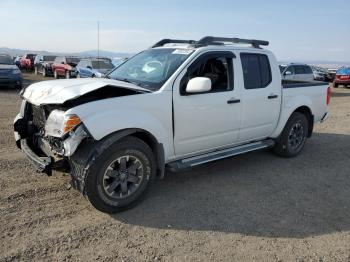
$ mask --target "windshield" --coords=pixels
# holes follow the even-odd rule
[[[142,52],[129,59],[110,73],[107,77],[110,78],[134,83],[144,88],[154,91],[160,89],[161,87],[176,70],[189,56],[194,50],[183,49],[167,48],[165,49],[150,49]]]
[[[0,55],[0,64],[5,64],[12,65],[13,63],[13,62],[12,58],[8,55]]]
[[[54,61],[56,57],[57,56],[43,56],[43,60],[46,61]]]
[[[67,64],[73,64],[77,65],[79,63],[80,59],[79,58],[67,57],[66,60]]]
[[[92,61],[92,67],[95,69],[113,69],[114,67],[114,66],[110,61],[102,60],[98,60],[96,61]]]

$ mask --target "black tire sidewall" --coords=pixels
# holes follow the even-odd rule
[[[107,148],[94,162],[90,168],[86,180],[86,185],[85,194],[93,206],[100,211],[108,213],[113,213],[127,209],[135,205],[141,198],[143,194],[145,194],[150,184],[155,176],[156,165],[152,151],[144,142],[136,138],[128,138],[120,141]],[[125,154],[137,157],[141,162],[145,172],[144,177],[138,189],[131,196],[117,200],[110,197],[103,189],[103,177],[106,170],[112,161]]]
[[[308,132],[308,123],[307,119],[305,115],[298,112],[294,112],[288,121],[279,139],[275,148],[275,152],[279,154],[280,155],[287,157],[293,157],[299,154],[302,150],[305,144],[307,138]],[[302,144],[295,150],[291,148],[288,142],[288,138],[292,127],[298,122],[301,124],[304,130],[304,135]]]

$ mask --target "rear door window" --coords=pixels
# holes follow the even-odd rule
[[[250,89],[265,88],[270,84],[272,80],[271,69],[269,61],[268,56],[263,54],[245,53],[240,54],[241,59],[244,81],[245,89]]]
[[[296,65],[294,66],[295,70],[295,74],[305,74],[305,71],[304,66],[300,65]]]
[[[304,70],[305,74],[313,74],[312,69],[308,66],[304,66]]]

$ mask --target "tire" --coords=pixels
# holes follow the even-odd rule
[[[70,74],[68,70],[65,72],[65,77],[66,79],[70,79]]]
[[[298,112],[294,112],[291,116],[288,121],[279,138],[276,142],[276,144],[273,149],[274,153],[281,156],[286,157],[294,157],[298,155],[302,150],[305,144],[307,138],[308,132],[308,125],[309,127],[308,121],[305,115]]]
[[[93,206],[100,211],[106,213],[116,213],[130,208],[136,205],[143,197],[155,177],[156,171],[156,164],[154,155],[150,147],[140,139],[131,136],[122,139],[109,147],[97,158],[91,166],[86,179],[85,194],[88,199]],[[123,162],[125,163],[123,169]],[[136,175],[131,175],[133,173]]]
[[[338,84],[334,82],[333,81],[333,86],[334,88],[338,88],[339,84]]]
[[[54,78],[57,79],[58,79],[58,75],[56,70],[54,70]]]

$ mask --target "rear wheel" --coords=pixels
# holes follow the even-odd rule
[[[140,201],[154,178],[156,171],[156,165],[154,156],[150,147],[140,139],[132,137],[127,137],[122,140],[114,144],[105,150],[91,166],[87,178],[85,191],[87,197],[94,207],[99,210],[106,213],[115,213],[130,208]]]
[[[291,116],[282,132],[282,133],[275,146],[273,149],[274,152],[279,155],[285,157],[292,157],[296,156],[300,153],[304,146],[307,138],[308,130],[308,121],[305,115],[298,112],[294,112]]]

